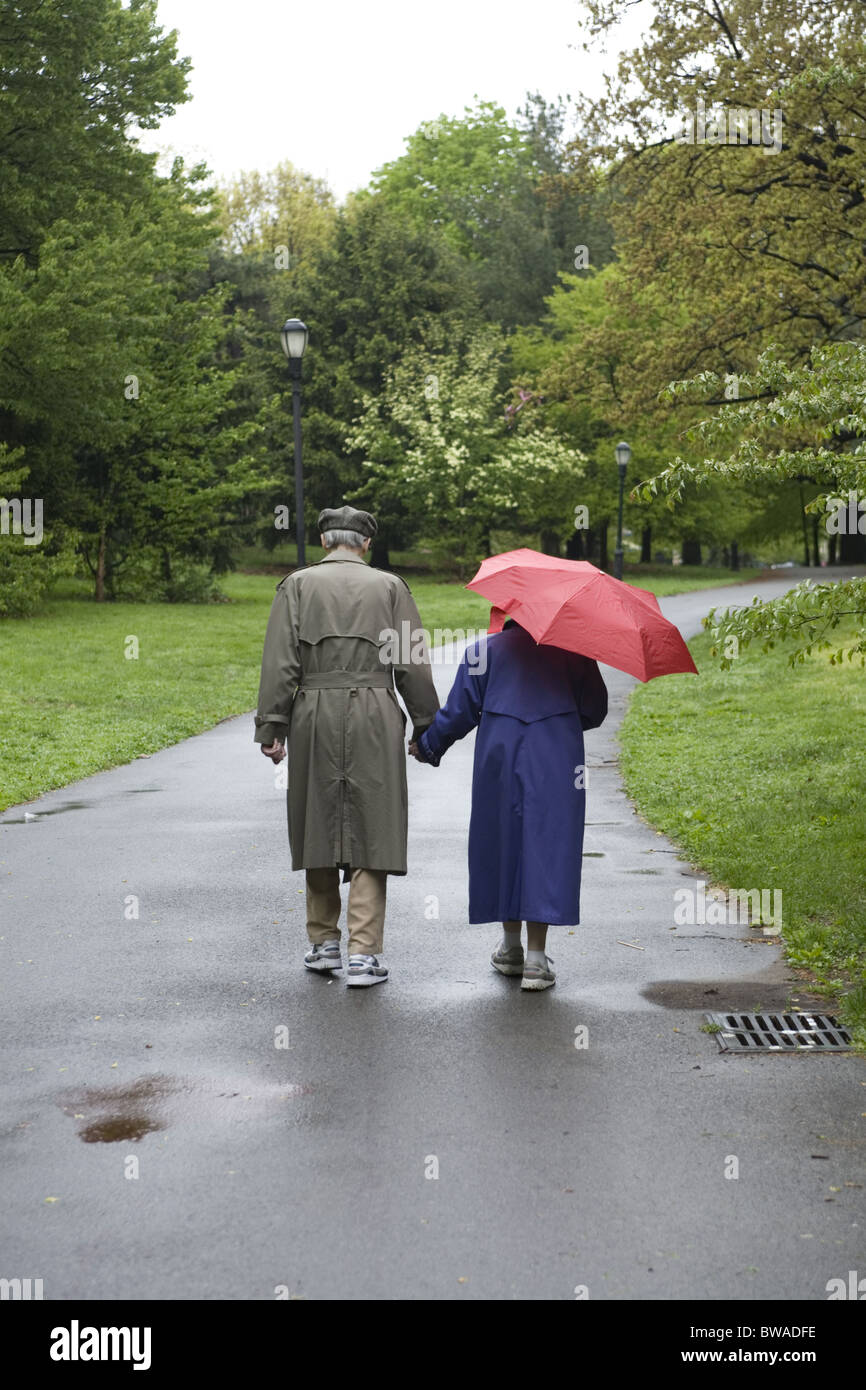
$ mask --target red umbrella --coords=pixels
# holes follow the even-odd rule
[[[563,560],[524,547],[486,559],[467,586],[493,603],[489,632],[500,632],[507,615],[512,617],[539,642],[574,651],[625,671],[643,681],[665,674],[698,672],[679,630],[663,616],[653,593],[625,584],[587,562]]]

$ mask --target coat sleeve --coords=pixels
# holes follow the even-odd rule
[[[294,695],[301,675],[300,650],[298,636],[298,599],[296,585],[290,581],[278,587],[272,606],[265,637],[254,739],[259,744],[270,745],[275,741],[286,742]]]
[[[421,732],[430,725],[439,709],[439,702],[432,676],[429,649],[418,609],[407,585],[401,579],[395,587],[394,612],[394,626],[401,639],[404,632],[411,634],[409,651],[401,651],[401,661],[394,663],[393,671],[395,684],[413,723],[412,739],[417,740]]]
[[[598,727],[602,724],[608,713],[608,692],[596,660],[581,656],[579,669],[575,670],[574,679],[579,711],[582,727],[586,730]]]
[[[488,674],[488,662],[484,662],[482,671],[477,664],[469,665],[467,659],[469,648],[463,656],[445,705],[440,709],[431,725],[418,740],[418,747],[425,761],[438,766],[442,756],[454,742],[466,736],[480,721]]]

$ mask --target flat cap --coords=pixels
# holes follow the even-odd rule
[[[344,530],[353,531],[367,537],[374,537],[378,529],[375,518],[368,512],[346,505],[336,509],[326,509],[320,512],[318,519],[318,526],[320,533],[335,530]]]

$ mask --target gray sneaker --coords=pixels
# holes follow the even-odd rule
[[[340,947],[338,942],[328,942],[321,944],[314,944],[304,958],[304,963],[307,969],[319,972],[332,971],[342,969],[342,961]]]
[[[380,965],[375,955],[354,954],[349,956],[349,961],[346,979],[347,986],[370,986],[387,981],[389,973],[387,968]]]
[[[511,947],[506,949],[501,942],[491,956],[491,965],[502,974],[510,976],[522,975],[524,966],[524,952],[522,946]]]
[[[521,990],[531,990],[536,991],[548,989],[554,985],[556,980],[555,972],[550,968],[553,962],[551,958],[545,956],[545,966],[528,961],[524,966]]]

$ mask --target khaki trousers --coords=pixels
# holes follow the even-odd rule
[[[348,954],[378,955],[382,952],[386,901],[387,872],[354,868],[350,879],[347,910]],[[340,871],[335,868],[306,869],[307,930],[309,939],[314,945],[330,939],[340,939],[339,917],[341,908]]]

